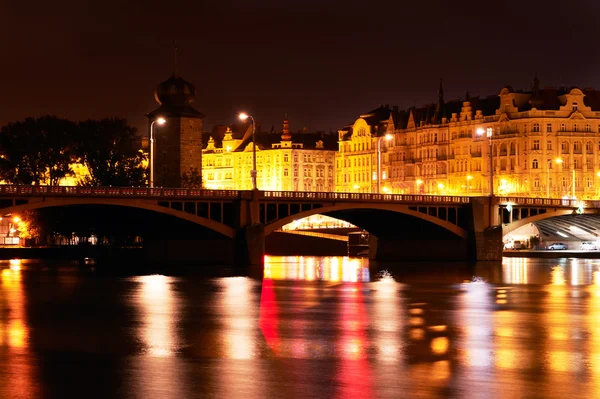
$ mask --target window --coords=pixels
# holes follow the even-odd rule
[[[539,123],[534,123],[533,125],[532,132],[540,132],[540,127]]]
[[[591,126],[590,124],[586,124],[585,127],[585,132],[591,132]]]
[[[568,181],[566,177],[562,177],[562,184],[561,182],[563,189],[567,188],[568,184]]]
[[[581,163],[579,159],[576,159],[573,161],[574,169],[580,169],[581,167]]]
[[[547,150],[552,150],[552,143],[553,142],[549,141],[547,143]]]
[[[586,153],[592,153],[593,151],[593,143],[591,141],[587,141],[589,142],[586,142]]]
[[[284,171],[284,177],[288,177],[289,173],[287,168],[285,168]]]
[[[587,178],[586,176],[586,185],[588,188],[592,188],[593,187],[593,183],[592,178],[588,176]]]
[[[287,162],[285,163],[289,162],[289,156],[288,154],[284,154],[284,162]]]
[[[538,140],[534,140],[533,143],[532,150],[540,150],[540,141]]]
[[[373,172],[372,180],[376,181],[377,179],[377,172]]]
[[[566,132],[566,125],[565,123],[561,123],[560,128],[560,132]]]
[[[578,127],[577,124],[573,124],[573,131],[576,132],[578,131]]]
[[[539,189],[540,185],[540,181],[539,178],[535,178],[534,181],[534,188]]]
[[[578,142],[575,142],[573,146],[574,148],[574,152],[579,153],[581,153],[582,147],[582,143],[577,141]]]
[[[552,124],[547,124],[546,130],[548,131],[546,132],[550,132],[548,133],[552,132]]]
[[[564,153],[568,153],[569,151],[569,147],[567,142],[565,141],[564,140],[561,144],[561,151]]]
[[[590,172],[593,168],[593,160],[592,158],[588,158],[586,161],[586,167]]]
[[[573,102],[572,107],[573,111],[579,110],[578,109],[578,104],[577,102]]]
[[[537,159],[533,159],[532,164],[532,169],[538,169],[538,161]]]

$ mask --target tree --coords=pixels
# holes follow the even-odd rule
[[[82,121],[78,125],[78,144],[76,153],[79,162],[86,166],[90,174],[80,179],[80,184],[90,186],[140,186],[146,184],[146,169],[142,163],[146,158],[145,154],[140,150],[139,140],[136,134],[136,129],[128,125],[126,119],[118,118]]]
[[[72,172],[70,166],[72,159],[73,139],[76,125],[70,121],[52,116],[45,116],[38,118],[27,118],[23,121],[8,124],[0,129],[0,178],[8,183],[19,184],[44,184],[57,185],[60,180]]]
[[[203,188],[202,176],[197,167],[191,167],[188,172],[184,172],[181,177],[181,186],[184,188]]]

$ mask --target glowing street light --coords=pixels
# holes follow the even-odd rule
[[[377,141],[377,191],[378,195],[380,193],[381,183],[381,168],[382,170],[381,161],[381,143],[384,138],[387,142],[394,138],[392,134],[386,134],[386,135],[379,137]]]
[[[424,183],[423,180],[419,179],[418,178],[415,182],[416,186],[415,190],[415,194],[418,194],[420,190],[419,186]]]
[[[469,175],[467,176],[466,177],[466,181],[467,179],[466,186],[466,191],[467,195],[469,195],[470,181],[471,180],[473,179],[473,176]]]
[[[253,145],[252,154],[252,158],[253,160],[251,173],[252,187],[253,191],[257,189],[257,181],[256,158],[256,152],[255,129],[255,121],[252,116],[245,113],[239,113],[239,119],[244,121],[250,118],[252,122],[252,141]]]
[[[493,195],[493,162],[492,143],[492,139],[493,129],[490,127],[484,129],[480,127],[476,131],[477,135],[482,137],[485,132],[487,139],[488,137],[489,145],[489,152],[490,172],[490,197],[494,196]]]
[[[157,124],[162,125],[166,123],[165,119],[161,117],[158,117],[158,118],[152,121],[150,127],[150,188],[154,188],[154,131],[153,129],[154,123],[159,123]]]
[[[552,163],[552,161],[550,160],[548,160],[547,167],[547,179],[546,183],[547,187],[547,198],[550,198],[550,171]],[[557,158],[553,161],[557,164],[562,164],[562,162],[563,162],[561,158]]]
[[[576,198],[575,189],[575,173],[574,162],[572,162],[572,171],[571,169],[572,175],[572,197],[570,198],[574,199]],[[563,162],[564,161],[560,158],[558,158],[554,161],[558,164],[562,164]]]

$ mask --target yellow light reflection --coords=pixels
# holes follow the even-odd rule
[[[442,332],[447,330],[447,326],[445,325],[437,325],[435,326],[430,326],[429,329],[431,331],[438,332]]]
[[[141,316],[142,324],[140,334],[141,340],[145,345],[147,354],[151,356],[162,357],[172,356],[176,352],[178,342],[176,328],[176,321],[173,316],[176,312],[177,301],[170,285],[174,282],[173,278],[161,275],[150,275],[148,276],[141,276],[136,279],[140,284],[137,296],[138,300],[138,304],[141,310]]]
[[[223,336],[225,356],[232,359],[250,359],[255,357],[255,333],[253,320],[254,314],[254,308],[250,300],[251,296],[252,280],[245,277],[232,277],[219,280],[224,290],[222,296],[222,309],[226,323],[225,330]]]
[[[423,340],[425,337],[425,331],[422,329],[420,328],[410,329],[409,335],[410,339],[415,340]]]
[[[430,346],[433,354],[440,355],[447,353],[449,346],[449,341],[447,337],[437,337],[433,339],[432,340]]]
[[[369,282],[369,278],[368,260],[359,258],[337,257],[309,257],[299,256],[295,257],[283,256],[270,256],[265,258],[264,273],[264,277],[276,280],[294,280],[313,281],[317,280],[322,281],[337,282],[341,281],[348,282]]]

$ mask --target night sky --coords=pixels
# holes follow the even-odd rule
[[[290,0],[138,1],[106,0],[102,1],[58,0],[53,2],[4,1],[0,3],[0,35],[3,46],[0,58],[0,125],[29,116],[53,114],[75,120],[116,116],[124,117],[145,133],[147,129],[145,114],[157,107],[152,95],[157,84],[170,76],[173,70],[173,41],[177,42],[180,75],[195,84],[198,95],[194,107],[205,114],[205,128],[234,122],[238,111],[249,110],[267,131],[273,124],[278,131],[287,112],[292,130],[335,130],[382,103],[407,107],[435,102],[440,77],[444,79],[445,99],[463,98],[467,88],[472,95],[497,94],[504,85],[528,90],[536,71],[543,86],[572,86],[600,88],[599,16],[600,4],[597,0],[577,1],[420,1]]]

